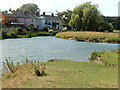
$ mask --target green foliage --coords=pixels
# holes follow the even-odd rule
[[[16,29],[18,32],[18,34],[21,34],[22,33],[22,29],[24,28],[21,27],[17,27]]]
[[[27,63],[29,63],[28,58],[26,58],[25,61]]]
[[[1,39],[5,39],[8,38],[7,32],[6,32],[2,30],[2,35]]]
[[[99,27],[98,31],[102,31],[102,32],[106,30],[110,32],[113,32],[113,27],[111,23],[108,23],[104,21],[99,23]]]
[[[18,60],[16,63],[16,66],[20,65],[20,62]]]
[[[33,64],[32,63],[33,69],[34,71],[37,76],[42,76],[40,72],[37,67]]]
[[[15,73],[14,72],[7,58],[6,59],[6,64],[11,73]]]
[[[51,33],[55,30],[51,29],[48,29],[50,30],[47,32]]]
[[[64,27],[63,30],[63,32],[67,31],[67,27]]]
[[[32,23],[30,26],[29,24],[29,29],[32,30],[34,29],[34,25]]]
[[[94,53],[93,51],[90,55],[90,59],[92,60],[96,60],[97,57],[101,57],[101,53],[99,52],[94,51]]]
[[[31,14],[39,16],[40,10],[36,4],[32,3],[26,3],[28,4],[23,4],[21,7],[16,10],[17,11],[21,11],[25,13],[26,14],[30,14],[31,12]]]
[[[48,62],[54,62],[55,59],[49,59]]]
[[[104,20],[107,22],[112,24],[114,29],[119,30],[120,30],[120,17],[104,17]]]
[[[46,31],[48,31],[49,28],[50,30],[50,26],[45,26],[44,29]]]
[[[65,23],[67,26],[71,18],[72,12],[72,10],[68,10],[67,8],[67,11],[59,12],[57,12],[57,15],[61,17],[62,17],[65,22]]]
[[[10,62],[10,66],[13,70],[14,67],[14,64],[12,59]]]
[[[98,6],[96,5],[92,5],[91,2],[87,2],[85,3],[80,5],[75,8],[74,9],[72,14],[71,17],[69,24],[70,26],[78,31],[82,30],[83,31],[98,31],[100,29],[101,31],[108,30],[112,31],[112,25],[111,25],[104,21],[104,19],[100,16],[102,16],[99,10],[98,11]],[[101,24],[102,23],[104,24]]]
[[[14,32],[10,32],[9,37],[12,38],[17,38],[19,36]]]

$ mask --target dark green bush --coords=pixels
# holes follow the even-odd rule
[[[34,64],[32,64],[33,68],[34,71],[37,76],[42,76],[42,75],[38,69]]]
[[[54,62],[55,59],[49,59],[48,62]]]
[[[23,29],[22,27],[17,27],[16,29],[18,32],[18,34],[21,34]]]
[[[101,53],[99,52],[94,51],[94,53],[93,51],[90,55],[90,58],[88,59],[94,60],[98,57],[101,57]]]
[[[9,37],[12,38],[17,38],[18,36],[18,34],[14,32],[10,32]]]
[[[48,32],[48,29],[50,29],[50,26],[45,26],[43,30],[44,30]]]

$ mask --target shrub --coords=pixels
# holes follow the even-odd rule
[[[8,67],[11,73],[15,73],[14,72],[11,66],[10,65],[9,61],[8,60],[7,58],[6,60],[6,64]]]
[[[2,32],[2,39],[8,38],[7,32],[3,31]]]
[[[16,63],[16,67],[17,66],[20,64],[18,60]]]
[[[34,29],[34,25],[32,24],[30,24],[29,27],[30,30],[33,30]]]
[[[67,27],[64,27],[63,30],[63,32],[67,31]]]
[[[45,25],[44,30],[48,32],[48,29],[50,29],[50,26],[46,26]]]
[[[27,57],[25,60],[26,64],[27,63],[29,62]]]
[[[49,59],[48,62],[54,62],[55,59]]]
[[[17,27],[16,29],[18,32],[18,34],[21,34],[22,33],[22,29],[24,28],[21,27]]]
[[[90,55],[90,58],[88,59],[92,60],[96,60],[97,57],[101,57],[101,53],[99,52],[94,51],[94,53],[93,51]]]
[[[107,31],[112,32],[113,32],[113,27],[111,23],[108,23],[104,21],[100,23],[99,22],[99,26],[98,31],[99,31],[103,32],[107,30]]]
[[[51,29],[47,32],[51,33],[54,32],[54,31],[55,30]]]
[[[32,63],[33,69],[34,71],[37,76],[42,76],[40,72],[37,67],[33,64]]]
[[[10,66],[13,70],[14,67],[14,64],[12,59],[10,62]]]

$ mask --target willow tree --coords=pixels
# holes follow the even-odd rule
[[[81,30],[91,31],[95,31],[99,30],[99,25],[102,21],[103,23],[103,20],[101,16],[102,16],[99,10],[98,9],[98,5],[92,5],[91,2],[87,2],[74,8],[73,12],[71,16],[71,19],[69,23],[70,26],[78,30],[78,31]]]

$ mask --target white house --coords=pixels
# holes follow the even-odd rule
[[[40,19],[40,29],[44,29],[45,26],[50,26],[50,29],[54,28],[57,29],[63,28],[64,22],[64,21],[61,17],[57,16],[54,16],[53,12],[51,15],[45,15],[45,12],[43,12],[43,14],[39,17]]]

